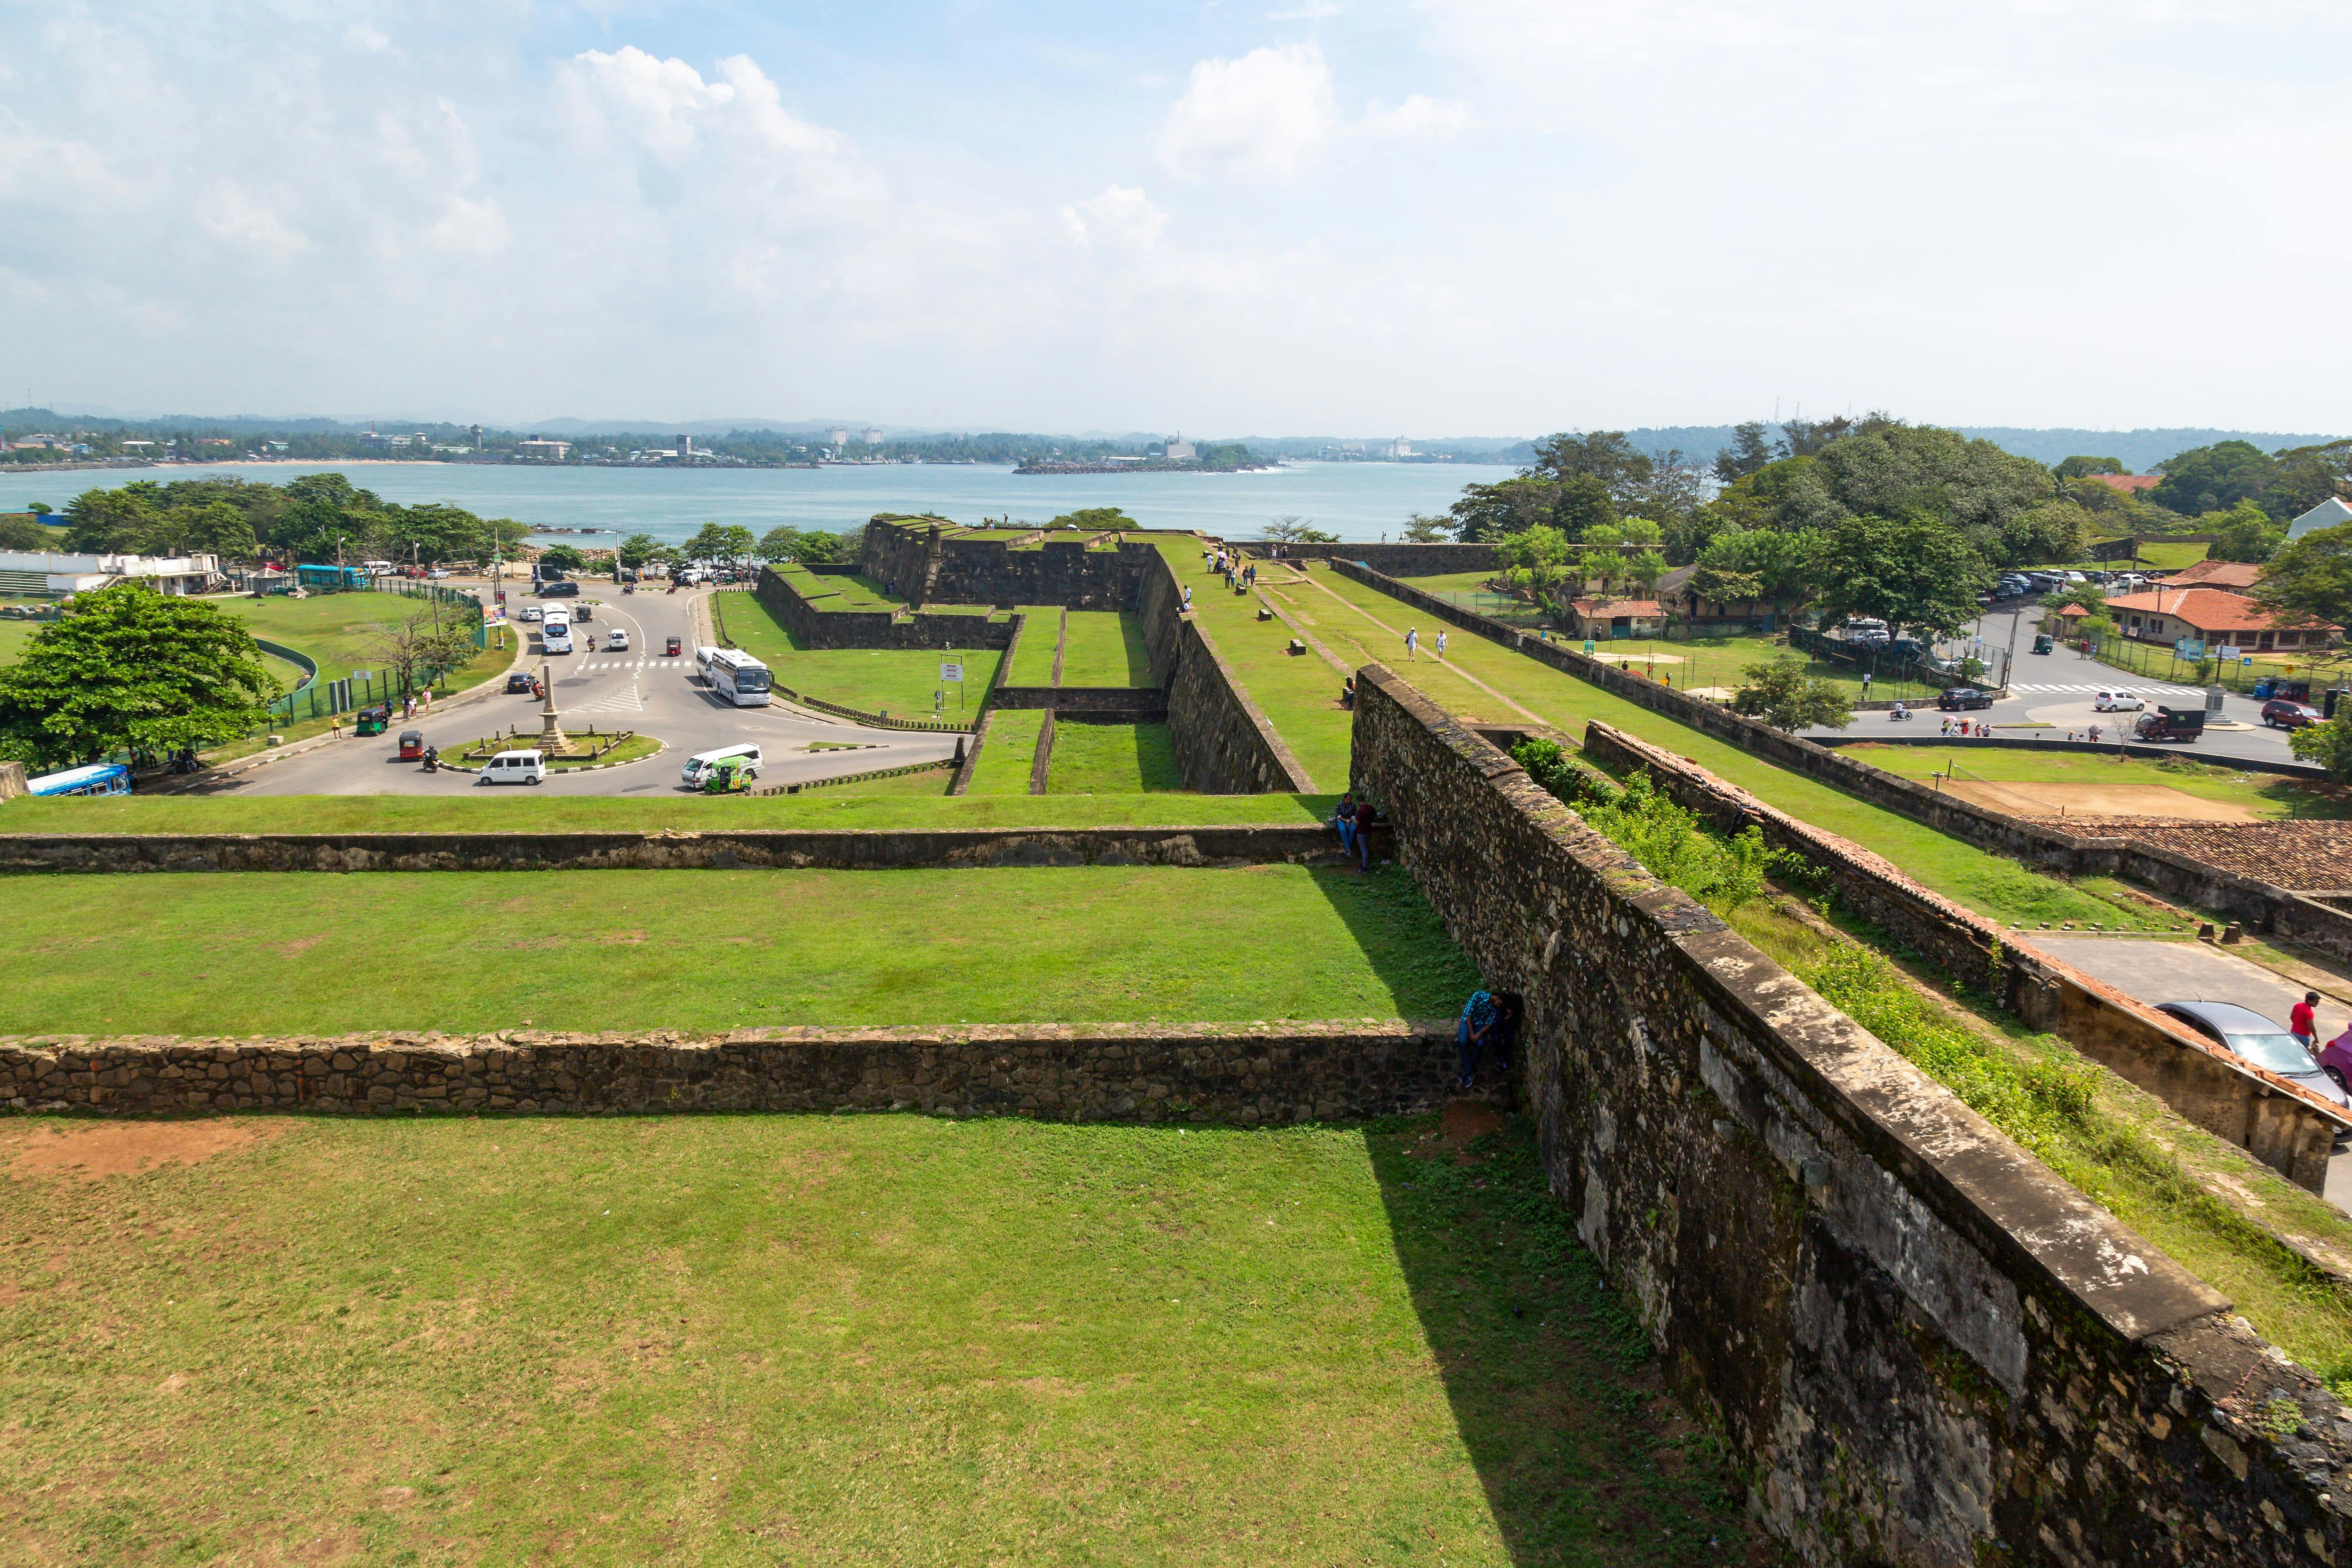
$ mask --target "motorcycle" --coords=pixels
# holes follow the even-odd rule
[[[429,773],[437,773],[439,766],[437,748],[428,747],[424,754],[423,763],[423,771]]]
[[[1911,720],[1914,716],[1904,704],[1898,702],[1888,713],[1889,721],[1900,721]]]

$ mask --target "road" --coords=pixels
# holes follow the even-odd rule
[[[2284,1028],[2293,1007],[2311,987],[2291,981],[2263,966],[2205,943],[2104,937],[2065,938],[2040,932],[2021,934],[2031,945],[2147,1004],[2202,1000],[2231,1003],[2259,1012]],[[2336,1207],[2352,1213],[2352,1143],[2340,1143],[2330,1162],[2323,1195]],[[2324,992],[2317,1020],[2322,1039],[2332,1038],[2352,1021],[2352,1003]]]
[[[1990,708],[1964,716],[1995,725],[2047,725],[2051,728],[2011,731],[2014,738],[2062,738],[2071,730],[2086,738],[2089,726],[2099,725],[2103,740],[2114,740],[2137,716],[2133,713],[2097,713],[2091,705],[2097,691],[2123,688],[2142,696],[2149,705],[2203,706],[2203,689],[2133,676],[2062,645],[2044,656],[2029,653],[2042,605],[2031,597],[2015,608],[1990,611],[1969,629],[1990,647],[2016,647],[2008,696]],[[2179,747],[2184,756],[2216,761],[2241,758],[2283,763],[2295,762],[2284,731],[2264,728],[2259,721],[2260,701],[2230,692],[2221,713],[2210,720],[2200,740]],[[1930,704],[1921,716],[1899,724],[1878,711],[1858,711],[1851,727],[1842,731],[1820,728],[1803,732],[1814,737],[1840,733],[1851,736],[1936,732],[1940,718]]]
[[[554,671],[556,701],[567,733],[626,729],[659,737],[668,749],[656,757],[611,768],[551,776],[530,795],[624,795],[684,792],[679,772],[688,755],[719,747],[757,741],[766,756],[757,787],[846,775],[952,757],[958,737],[860,726],[776,702],[766,708],[737,708],[711,695],[695,670],[695,593],[650,590],[625,596],[612,585],[582,584],[593,618],[574,627],[575,654],[545,659]],[[242,771],[206,775],[186,794],[254,795],[444,793],[478,788],[474,773],[430,773],[396,758],[396,734],[413,727],[447,756],[484,735],[516,729],[535,737],[540,724],[541,700],[492,689],[490,695],[394,725],[382,737],[352,738]],[[526,584],[509,584],[510,614],[534,603],[576,605],[580,601],[531,599]],[[628,651],[602,650],[615,627],[629,633]],[[517,621],[536,655],[541,647],[535,626]],[[665,640],[673,634],[681,639],[681,656],[665,657]],[[811,752],[813,742],[859,750]]]

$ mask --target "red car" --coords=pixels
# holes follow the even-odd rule
[[[2262,722],[2267,726],[2292,730],[2325,721],[2325,716],[2320,710],[2305,703],[2282,699],[2273,699],[2264,703],[2260,714]]]

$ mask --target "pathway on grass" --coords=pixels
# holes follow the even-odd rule
[[[1452,668],[1450,672],[1508,706],[1521,716],[1536,723],[1548,722],[1540,715],[1462,668]],[[1372,615],[1370,609],[1342,598],[1311,577],[1299,578],[1382,628],[1402,643],[1404,635],[1390,624]],[[1447,667],[1449,659],[1432,651],[1432,662]],[[1417,670],[1419,660],[1408,662],[1406,671],[1408,679]],[[1455,638],[1449,637],[1449,654]]]

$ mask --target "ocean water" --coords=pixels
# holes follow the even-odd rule
[[[758,534],[781,524],[840,531],[858,527],[877,512],[938,513],[967,524],[1009,514],[1016,521],[1040,522],[1082,508],[1118,506],[1144,526],[1247,536],[1279,516],[1295,515],[1350,542],[1396,537],[1410,514],[1444,512],[1468,483],[1494,483],[1516,471],[1508,467],[1468,464],[1297,463],[1261,473],[1018,476],[1008,466],[887,465],[776,469],[568,468],[385,462],[225,464],[0,475],[0,511],[44,500],[58,510],[83,489],[123,484],[136,479],[177,479],[219,474],[280,483],[301,473],[338,470],[390,502],[450,502],[484,516],[511,518],[535,528],[594,528],[680,542],[709,522],[744,525]]]

